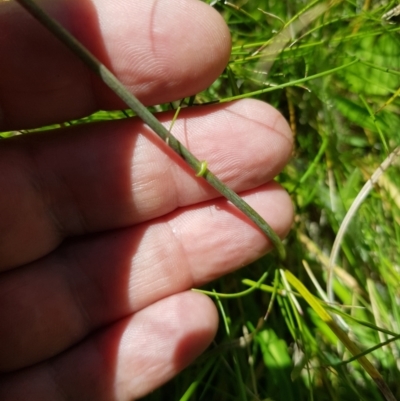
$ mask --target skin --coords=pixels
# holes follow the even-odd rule
[[[272,249],[269,241],[254,225],[198,177],[136,118],[81,126],[0,140],[0,399],[6,401],[122,400],[129,400],[144,396],[173,377],[205,350],[214,337],[218,323],[217,309],[208,298],[191,290],[253,261]],[[197,93],[212,83],[223,70],[229,58],[230,40],[228,28],[216,11],[198,0],[53,0],[39,2],[106,64],[139,99],[148,105],[171,101]],[[252,99],[232,103],[183,110],[172,131],[179,140],[264,217],[282,238],[290,230],[293,214],[290,198],[281,187],[272,181],[290,158],[292,143],[290,129],[281,115],[269,105]],[[13,2],[0,2],[0,130],[11,130],[36,127],[81,117],[100,109],[123,108],[121,102],[66,49]],[[174,114],[164,113],[157,117],[168,127]]]

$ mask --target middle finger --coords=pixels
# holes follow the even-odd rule
[[[129,226],[161,216],[183,206],[187,206],[219,196],[203,179],[196,178],[179,157],[175,154],[137,119],[74,127],[66,131],[13,138],[0,143],[0,185],[7,189],[0,199],[0,271],[35,260],[53,250],[67,237]],[[291,151],[291,134],[286,122],[277,111],[261,102],[247,100],[230,104],[183,110],[179,119],[173,127],[173,133],[201,160],[206,159],[211,170],[237,192],[252,188],[272,179],[287,161]],[[168,128],[172,114],[168,113],[160,116]]]

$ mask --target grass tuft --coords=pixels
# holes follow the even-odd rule
[[[208,2],[223,14],[230,28],[233,39],[231,60],[225,72],[212,87],[196,96],[195,103],[224,102],[240,98],[253,97],[269,102],[283,113],[290,123],[295,139],[294,159],[277,179],[291,194],[296,210],[294,227],[286,242],[288,257],[283,264],[273,255],[268,255],[247,268],[215,282],[204,290],[218,294],[218,303],[224,312],[220,330],[215,344],[207,354],[165,387],[145,399],[160,400],[164,394],[183,394],[210,360],[219,368],[205,377],[190,400],[359,400],[400,400],[399,340],[400,336],[400,261],[399,161],[396,157],[400,140],[400,20],[382,18],[397,2],[359,1],[300,1],[245,0],[232,2],[212,1]],[[339,237],[336,258],[329,260],[335,240],[349,210],[351,214]],[[259,319],[267,314],[268,320],[259,325]],[[243,333],[243,325],[250,334],[246,337]],[[248,338],[245,347],[239,339]],[[329,269],[334,273],[329,284]]]

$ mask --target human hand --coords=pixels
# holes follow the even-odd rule
[[[33,400],[127,400],[143,396],[170,379],[197,357],[211,342],[217,328],[217,312],[212,302],[206,297],[190,290],[257,259],[271,248],[269,241],[253,224],[191,171],[138,119],[130,119],[67,128],[51,132],[26,135],[0,141],[0,373],[0,399],[4,401]],[[206,4],[193,0],[161,0],[111,1],[55,0],[44,2],[53,15],[115,72],[118,77],[146,104],[157,104],[188,96],[203,90],[221,73],[229,58],[230,42],[228,30],[220,16]],[[291,133],[285,121],[272,107],[253,99],[239,102],[182,110],[172,132],[201,160],[207,160],[210,169],[258,211],[282,237],[286,234],[292,221],[292,208],[289,197],[272,179],[286,163],[291,154]],[[1,2],[0,10],[0,130],[8,130],[39,126],[78,118],[99,109],[124,107],[71,53],[14,2]],[[164,113],[157,117],[168,127],[174,114]]]

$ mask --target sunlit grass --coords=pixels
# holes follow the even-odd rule
[[[172,399],[255,400],[369,400],[400,399],[399,342],[400,225],[399,162],[396,154],[391,159],[387,170],[372,186],[346,227],[338,255],[334,262],[332,288],[327,288],[329,260],[335,238],[347,212],[368,180],[400,142],[400,102],[398,98],[400,83],[400,25],[395,21],[384,21],[381,17],[398,3],[364,2],[324,2],[248,0],[231,2],[209,2],[223,14],[231,30],[233,41],[232,58],[223,76],[208,90],[196,96],[195,103],[225,101],[250,96],[267,101],[279,109],[289,119],[295,138],[295,147],[292,161],[277,179],[291,194],[296,210],[294,227],[287,240],[288,259],[282,264],[273,253],[245,269],[213,283],[207,288],[216,301],[221,315],[221,327],[215,344],[207,354],[173,381],[146,399],[159,400],[171,393]],[[295,22],[316,5],[322,13],[302,26]],[[240,294],[229,298],[213,295],[212,291],[223,294]],[[270,272],[263,283],[256,283],[265,271]],[[268,310],[268,321],[258,324]],[[240,292],[255,286],[250,294]],[[285,269],[291,272],[287,281]]]

